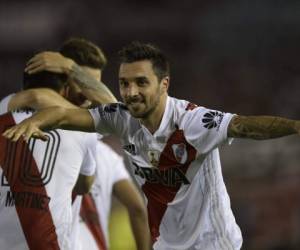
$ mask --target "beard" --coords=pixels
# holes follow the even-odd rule
[[[144,97],[142,100],[136,101],[129,101],[125,102],[125,104],[127,107],[131,115],[135,118],[141,119],[145,119],[149,117],[155,110],[158,105],[160,100],[159,96],[153,101],[149,100],[148,105]]]
[[[150,108],[146,108],[140,111],[139,110],[135,110],[131,108],[129,108],[129,111],[132,116],[139,119],[145,119],[151,115],[154,111],[156,107],[157,106],[151,106]]]

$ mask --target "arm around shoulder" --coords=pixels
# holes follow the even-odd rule
[[[30,89],[21,91],[15,94],[11,99],[8,106],[8,110],[11,111],[16,109],[25,108],[25,107],[30,108],[37,110],[38,110],[50,107],[58,106],[68,108],[77,108],[53,90],[45,88],[33,88],[35,89]]]
[[[22,121],[22,122],[6,130],[2,135],[11,140],[16,141],[23,136],[24,140],[28,141],[30,137],[33,137],[44,140],[48,140],[46,136],[41,130],[49,130],[57,128],[65,129],[70,130],[77,130],[87,132],[95,132],[94,122],[92,117],[88,110],[79,108],[73,109],[68,109],[60,107],[50,107],[52,108],[44,109],[36,113],[31,117]]]

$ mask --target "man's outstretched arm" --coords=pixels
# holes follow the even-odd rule
[[[2,134],[7,138],[13,141],[17,141],[22,135],[27,142],[31,136],[37,138],[44,140],[48,140],[46,136],[41,130],[48,130],[52,129],[59,128],[70,130],[76,130],[88,132],[95,132],[94,121],[88,110],[79,108],[73,109],[69,109],[58,107],[52,107],[38,112],[31,117],[27,119],[7,130]]]
[[[300,134],[300,121],[287,119],[286,118],[270,116],[240,116],[238,115],[233,117],[229,125],[228,130],[228,137],[235,138],[244,138],[260,140],[276,138],[294,134]]]

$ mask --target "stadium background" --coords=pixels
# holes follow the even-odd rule
[[[0,0],[0,98],[22,87],[22,73],[26,61],[36,52],[47,49],[55,51],[66,38],[73,36],[80,36],[91,40],[103,48],[110,62],[104,72],[103,79],[118,97],[117,76],[118,68],[116,52],[124,45],[133,40],[147,41],[158,45],[165,51],[171,62],[171,80],[170,95],[190,100],[203,106],[240,114],[270,114],[300,119],[300,65],[299,61],[300,49],[300,2],[296,0],[276,1],[272,0],[200,1],[142,0],[79,1],[34,1]],[[244,250],[300,250],[300,139],[295,136],[277,140],[258,142],[237,140],[229,147],[222,148],[221,156],[224,176],[232,202],[233,209],[244,236]],[[134,249],[129,244],[126,220],[123,209],[115,203],[113,217],[112,249]],[[118,141],[110,138],[109,143],[119,150]]]

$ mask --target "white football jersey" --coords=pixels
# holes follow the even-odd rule
[[[81,219],[79,213],[80,209],[79,208],[82,198],[81,196],[76,197],[73,207],[74,216],[73,221],[75,222],[72,237],[73,240],[72,245],[74,250],[85,249],[94,250],[96,245],[97,248],[102,250],[109,249],[109,241],[108,228],[111,206],[111,202],[113,187],[116,183],[122,180],[130,180],[129,174],[128,174],[124,165],[122,157],[120,156],[112,149],[107,145],[101,141],[98,141],[95,154],[96,169],[95,178],[90,195],[84,195],[81,210]],[[94,221],[95,217],[99,221]]]
[[[168,97],[165,111],[159,128],[153,135],[136,119],[132,117],[124,105],[120,103],[100,106],[90,111],[95,123],[96,131],[102,134],[114,134],[121,138],[122,144],[126,154],[131,161],[134,175],[146,197],[150,228],[154,250],[235,250],[240,249],[242,244],[242,235],[231,210],[230,202],[222,176],[218,147],[228,141],[227,134],[227,129],[233,114],[216,111],[197,106],[186,101]]]
[[[70,249],[70,236],[72,216],[71,201],[71,196],[72,190],[77,180],[80,168],[83,174],[92,175],[95,170],[95,162],[92,156],[92,148],[96,142],[96,135],[73,131],[53,130],[46,133],[49,139],[45,142],[31,138],[28,143],[21,140],[15,143],[8,140],[1,136],[0,137],[0,248],[12,250],[27,249],[39,250]],[[0,132],[1,134],[8,128],[31,116],[32,112],[19,111],[0,115]],[[6,112],[8,103],[11,95],[0,102],[0,112]]]

